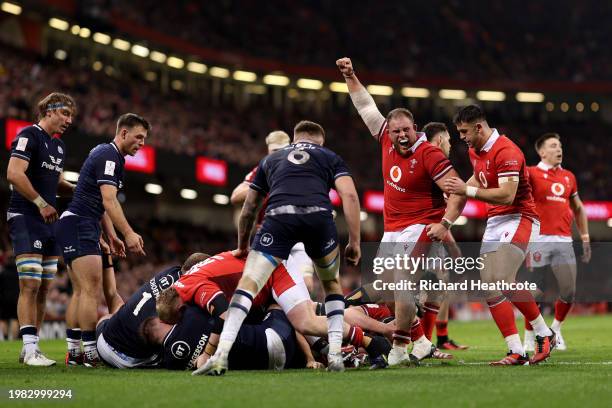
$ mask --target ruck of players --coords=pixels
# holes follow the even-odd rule
[[[191,371],[191,375],[222,375],[235,370],[323,369],[333,373],[355,368],[381,369],[436,364],[454,359],[453,351],[469,349],[450,338],[449,315],[453,305],[447,289],[457,286],[448,279],[454,267],[383,268],[373,272],[384,282],[405,282],[401,286],[362,281],[355,290],[342,287],[342,269],[360,265],[362,237],[358,189],[360,182],[350,169],[360,163],[349,163],[325,145],[329,137],[324,125],[305,118],[286,131],[271,129],[265,140],[269,152],[233,191],[230,201],[240,209],[236,219],[236,240],[219,253],[194,252],[179,264],[160,270],[125,300],[120,298],[113,263],[128,256],[147,257],[144,240],[125,216],[118,193],[131,187],[123,183],[126,156],[134,156],[155,134],[155,119],[127,112],[116,118],[115,133],[79,160],[81,167],[76,185],[63,179],[63,167],[70,149],[60,137],[78,118],[77,103],[70,95],[54,92],[38,101],[38,122],[21,130],[12,143],[6,178],[13,185],[7,217],[19,278],[18,321],[23,347],[18,360],[25,365],[48,367],[56,364],[39,345],[39,331],[45,314],[46,294],[61,262],[67,269],[73,291],[66,313],[66,366],[94,368],[107,365],[118,369],[154,368]],[[481,240],[478,290],[499,333],[499,355],[490,366],[538,365],[554,357],[554,350],[573,348],[572,339],[563,337],[562,328],[575,300],[577,272],[571,229],[574,220],[582,241],[581,262],[590,262],[591,253],[588,223],[574,173],[562,167],[562,136],[544,128],[534,147],[541,161],[529,164],[511,136],[499,133],[480,105],[464,105],[446,122],[426,122],[401,105],[383,113],[359,78],[349,57],[335,61],[355,110],[371,138],[365,137],[360,148],[380,151],[384,192],[384,229],[376,259],[459,258],[462,252],[451,231],[470,199],[487,203],[486,226]],[[537,303],[543,296],[542,276],[551,272],[559,285],[553,321],[547,324]],[[449,159],[451,132],[468,147],[465,158],[474,168],[470,178],[461,178]],[[329,195],[333,189],[340,198],[342,217],[337,217]],[[532,271],[529,282],[517,281],[517,273],[523,264]],[[522,339],[515,321],[515,309],[524,317],[525,331]],[[109,313],[99,316],[101,293]],[[320,287],[324,296],[313,301],[314,286]],[[69,203],[60,211],[58,196]]]

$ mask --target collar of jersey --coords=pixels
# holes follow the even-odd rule
[[[556,166],[552,166],[548,165],[542,161],[540,161],[537,166],[539,168],[542,170],[547,171],[554,169],[555,169],[555,167]],[[556,167],[557,169],[561,169],[562,168],[560,164],[559,166]]]
[[[414,153],[419,146],[427,140],[426,135],[426,134],[422,132],[418,132],[416,133],[419,137],[412,147],[411,145],[410,151],[414,154]]]
[[[37,124],[32,125],[35,127],[39,130],[46,136],[50,139],[52,139],[52,138],[42,127]]]
[[[497,130],[498,129],[492,128],[493,132],[485,144],[480,150],[482,152],[486,152],[490,151],[492,147],[498,139],[500,135]]]

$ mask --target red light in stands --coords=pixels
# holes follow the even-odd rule
[[[32,122],[14,119],[7,119],[5,122],[5,145],[8,151],[10,150],[12,142],[20,131],[24,128],[33,124]]]
[[[332,205],[336,206],[340,206],[341,205],[341,201],[340,197],[336,191],[337,190],[331,189],[329,192],[329,197],[332,204]]]
[[[227,164],[225,161],[203,157],[196,157],[196,180],[201,183],[218,186],[225,186],[227,183]]]
[[[132,171],[145,173],[150,174],[154,173],[156,168],[156,158],[155,149],[150,146],[144,146],[138,150],[135,156],[126,156],[125,169]]]
[[[363,205],[366,210],[370,212],[381,213],[383,212],[384,204],[384,196],[383,192],[369,190],[364,192],[363,199],[364,205]]]

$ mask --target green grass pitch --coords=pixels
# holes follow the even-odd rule
[[[563,333],[570,350],[563,352],[555,352],[549,362],[536,367],[488,367],[488,361],[502,357],[505,346],[492,321],[465,322],[450,322],[450,332],[452,337],[471,346],[470,350],[455,353],[455,358],[449,365],[429,360],[420,367],[400,368],[372,371],[366,369],[350,370],[344,373],[334,373],[293,370],[282,372],[230,372],[223,377],[191,377],[188,372],[173,372],[158,370],[142,370],[122,371],[107,368],[89,369],[60,365],[49,368],[30,368],[18,364],[17,359],[21,346],[20,342],[0,342],[0,407],[32,406],[103,407],[171,407],[186,406],[259,408],[288,407],[427,407],[486,406],[490,407],[521,406],[612,406],[612,316],[570,317],[564,327]],[[36,389],[73,389],[73,398],[70,402],[34,401],[23,402],[7,399],[8,389]],[[65,348],[64,341],[44,341],[41,346],[48,356],[62,362]]]

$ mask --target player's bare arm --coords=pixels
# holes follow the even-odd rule
[[[235,252],[234,255],[238,257],[246,255],[248,248],[250,236],[257,214],[262,205],[266,195],[260,193],[250,188],[247,193],[246,198],[243,205],[238,224],[238,248]]]
[[[73,194],[76,187],[76,184],[71,183],[65,180],[65,179],[62,172],[59,177],[58,188],[58,195],[62,197],[71,197]]]
[[[243,204],[246,198],[247,194],[248,193],[250,184],[247,182],[243,181],[233,190],[230,199],[231,204],[235,205],[239,205]]]
[[[437,241],[441,241],[445,240],[451,227],[461,214],[467,200],[466,195],[450,194],[449,199],[448,197],[445,213],[440,223],[434,223],[427,226],[427,234],[430,239]],[[453,178],[459,178],[458,174],[453,168],[442,177],[435,182],[443,191],[446,180]]]
[[[41,215],[46,223],[51,223],[58,219],[58,214],[55,208],[47,203],[34,188],[31,183],[26,174],[29,165],[29,161],[15,157],[11,157],[7,169],[7,181],[24,197],[35,204],[39,209]]]
[[[117,189],[114,185],[104,184],[100,186],[100,188],[104,207],[114,226],[123,234],[128,250],[136,254],[143,255],[147,255],[144,251],[144,244],[141,236],[133,231],[125,216],[121,206],[116,196],[117,194]]]
[[[589,233],[588,224],[586,212],[584,205],[578,194],[573,195],[575,196],[570,197],[570,206],[574,214],[577,228],[580,234],[583,245],[583,253],[581,258],[584,263],[588,263],[591,258],[590,234]]]
[[[513,202],[519,185],[518,181],[512,181],[510,180],[499,184],[499,187],[485,189],[477,187],[473,185],[469,185],[458,177],[451,177],[444,182],[444,191],[450,194],[455,194],[469,197],[492,204],[501,205],[511,205]]]
[[[378,109],[374,100],[363,85],[359,81],[354,71],[350,58],[345,57],[335,61],[346,82],[352,102],[369,130],[373,137],[377,138],[385,119]]]
[[[357,265],[361,257],[360,244],[360,207],[359,200],[352,177],[348,176],[342,176],[335,179],[335,187],[342,201],[343,209],[348,227],[349,237],[349,242],[345,250],[345,255],[349,264]]]

